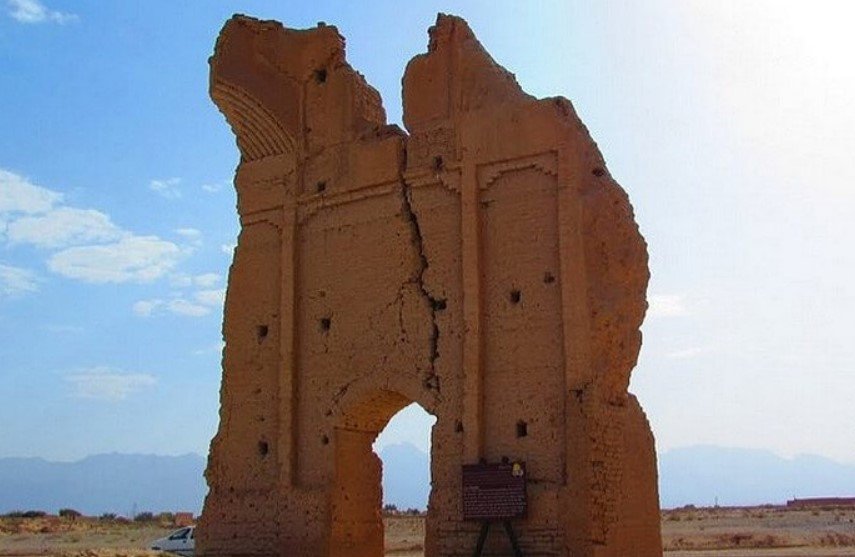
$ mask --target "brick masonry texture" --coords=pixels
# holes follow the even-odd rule
[[[506,458],[527,462],[529,511],[514,525],[526,556],[661,556],[654,442],[647,420],[627,387],[640,347],[648,278],[647,252],[625,192],[613,181],[597,148],[567,98],[535,99],[524,92],[511,74],[492,60],[462,18],[440,14],[429,32],[428,52],[412,58],[403,77],[404,130],[387,123],[379,94],[345,61],[344,40],[333,25],[294,31],[276,22],[235,15],[223,28],[211,59],[211,96],[233,129],[242,158],[235,177],[241,228],[227,290],[220,426],[212,445],[206,476],[210,487],[196,542],[201,556],[378,557],[383,554],[381,463],[370,447],[391,416],[414,401],[438,418],[432,432],[431,489],[424,550],[428,557],[471,555],[480,524],[462,520],[461,465]],[[497,526],[486,543],[486,554],[508,554],[508,541]]]

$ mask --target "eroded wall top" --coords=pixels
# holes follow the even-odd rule
[[[224,27],[217,41],[214,54],[211,58],[211,95],[232,126],[244,160],[256,160],[268,156],[296,152],[304,156],[327,146],[350,141],[366,131],[385,124],[385,112],[378,92],[345,61],[344,40],[334,26],[321,25],[309,30],[286,29],[280,22],[258,20],[236,14]]]

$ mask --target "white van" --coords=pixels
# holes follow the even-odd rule
[[[190,526],[177,530],[166,537],[158,539],[152,542],[150,549],[157,551],[173,553],[186,557],[192,557],[194,553],[194,542],[195,526]]]

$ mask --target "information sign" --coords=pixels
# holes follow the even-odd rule
[[[463,514],[465,520],[502,521],[525,516],[527,508],[525,462],[465,465],[462,472],[463,486]]]

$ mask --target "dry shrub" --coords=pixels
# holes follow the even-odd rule
[[[751,547],[747,542],[753,538],[753,534],[737,533],[729,536],[729,539],[725,536],[726,543],[729,543],[728,547]]]
[[[850,547],[855,546],[855,535],[851,535],[839,532],[825,532],[819,539],[819,545],[822,547]]]
[[[788,547],[792,545],[785,539],[771,534],[763,535],[757,535],[745,532],[729,533],[702,535],[691,537],[680,536],[674,539],[663,539],[663,546],[666,551],[673,551],[677,550],[690,551],[701,550],[712,551],[738,549],[756,549]]]
[[[81,517],[82,513],[74,509],[68,508],[64,508],[59,510],[58,515],[59,517],[66,518],[71,520],[75,520]]]

